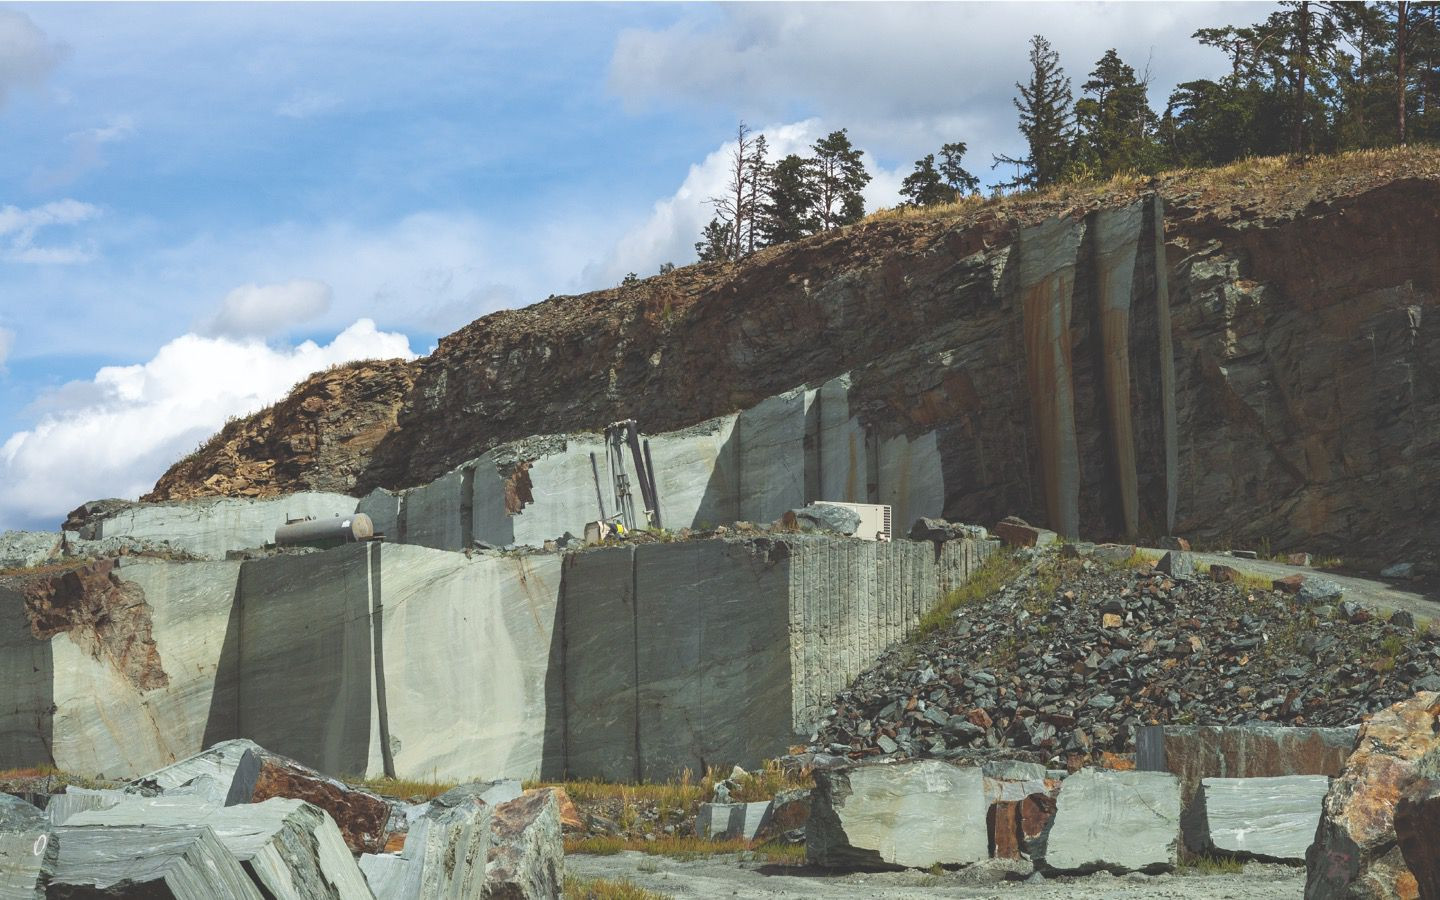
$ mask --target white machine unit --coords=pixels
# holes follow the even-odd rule
[[[852,510],[860,516],[860,525],[854,536],[862,539],[888,542],[892,540],[892,506],[880,504],[867,504],[833,501],[816,501],[816,505],[831,505]]]

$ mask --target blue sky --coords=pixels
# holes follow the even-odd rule
[[[1176,81],[1220,74],[1225,61],[1188,38],[1196,27],[1261,18],[1268,4],[185,4],[0,4],[0,527],[53,527],[67,509],[97,496],[134,496],[226,419],[270,403],[309,371],[347,358],[428,353],[437,337],[495,309],[614,284],[628,271],[651,275],[663,261],[685,264],[723,178],[725,142],[739,118],[768,133],[777,152],[798,151],[833,128],[847,127],[873,169],[869,206],[890,205],[914,160],[949,140],[969,142],[971,170],[990,177],[989,154],[1020,152],[1010,99],[1024,71],[1028,35],[1046,32],[1078,87],[1093,62],[1111,45],[1139,69],[1150,59],[1157,106]]]

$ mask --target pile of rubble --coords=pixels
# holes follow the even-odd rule
[[[1017,570],[999,590],[959,606],[945,626],[917,641],[893,648],[835,699],[833,710],[812,735],[811,751],[856,759],[966,756],[979,748],[1025,748],[1076,767],[1106,751],[1132,752],[1137,728],[1154,724],[1215,724],[1349,725],[1419,690],[1440,690],[1440,635],[1416,629],[1408,613],[1382,616],[1341,598],[1339,587],[1317,575],[1260,583],[1222,567],[1196,574],[1189,553],[1172,552],[1155,567],[1132,556],[1133,548],[1102,547],[1088,552],[1071,546],[1020,550],[1015,556],[991,562]]]
[[[0,793],[0,897],[173,897],[189,900],[324,900],[431,900],[552,898],[559,896],[564,880],[559,797],[550,789],[523,791],[517,780],[462,785],[428,802],[412,805],[355,789],[248,741],[225,742],[121,787],[94,789],[72,786],[59,793],[23,797]]]

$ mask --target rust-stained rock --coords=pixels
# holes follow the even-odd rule
[[[151,609],[139,584],[122,580],[116,572],[118,560],[103,560],[59,575],[27,579],[22,589],[31,632],[38,640],[47,640],[62,632],[98,660],[108,661],[138,689],[144,691],[165,687],[169,681],[152,634]]]
[[[1212,580],[1218,583],[1232,583],[1237,581],[1240,577],[1240,572],[1232,567],[1220,564],[1211,564],[1209,571]]]
[[[1418,779],[1403,791],[1396,805],[1395,824],[1397,842],[1407,867],[1415,879],[1420,900],[1440,900],[1440,779],[1433,775]]]
[[[1286,576],[1272,580],[1272,585],[1273,589],[1289,594],[1295,595],[1299,593],[1305,581],[1305,576],[1301,574],[1294,574]]]
[[[347,846],[354,852],[382,853],[387,841],[386,826],[390,816],[390,806],[385,800],[373,794],[355,789],[285,757],[264,751],[260,754],[261,764],[249,802],[257,803],[275,796],[306,801],[328,812],[339,827]]]
[[[992,804],[987,814],[987,825],[990,843],[990,855],[994,858],[1019,859],[1033,852],[1033,843],[1042,837],[1055,813],[1056,801],[1049,793],[1035,792],[1018,801],[1000,801]]]
[[[560,897],[564,881],[564,856],[558,797],[554,788],[541,788],[524,792],[520,797],[494,807],[491,820],[492,842],[487,864],[486,897],[496,900],[547,900]]]
[[[1328,900],[1332,898],[1415,898],[1420,895],[1416,877],[1409,869],[1397,840],[1396,813],[1401,794],[1422,774],[1427,754],[1440,756],[1440,693],[1424,692],[1375,714],[1361,727],[1355,749],[1324,800],[1321,822],[1307,856],[1306,900]]]
[[[585,826],[578,809],[566,790],[562,787],[551,788],[557,801],[558,813],[562,827],[567,830],[582,830]]]
[[[1016,517],[1007,517],[995,525],[991,531],[1009,545],[1019,547],[1044,547],[1054,544],[1058,539],[1058,535],[1050,530],[1036,527]]]
[[[533,461],[523,460],[518,462],[513,470],[504,480],[503,488],[505,509],[508,514],[513,515],[520,513],[527,504],[532,503],[534,499],[530,471]]]

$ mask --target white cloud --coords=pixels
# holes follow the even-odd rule
[[[14,344],[15,334],[12,330],[6,328],[0,327],[0,373],[4,373],[6,369],[5,363]]]
[[[0,107],[4,104],[13,90],[21,88],[39,88],[53,68],[65,57],[66,47],[50,40],[34,23],[28,15],[16,11],[0,9]]]
[[[70,264],[90,260],[94,254],[93,249],[76,245],[61,247],[35,246],[34,241],[37,232],[43,228],[71,226],[94,219],[102,213],[96,206],[71,199],[64,199],[24,210],[11,204],[0,208],[0,238],[6,238],[7,246],[0,250],[0,258],[13,262],[44,264]]]
[[[1198,27],[1263,19],[1274,4],[1254,3],[742,3],[711,6],[664,29],[626,29],[617,39],[609,74],[610,89],[632,108],[671,104],[688,109],[697,104],[749,119],[776,120],[803,108],[837,127],[848,126],[856,146],[908,163],[948,141],[965,140],[972,150],[966,166],[982,177],[989,172],[990,154],[1018,151],[1013,83],[1026,77],[1029,37],[1043,32],[1057,49],[1076,91],[1105,50],[1112,47],[1141,72],[1153,54],[1151,102],[1161,108],[1175,83],[1225,72],[1224,55],[1189,38]]]
[[[30,178],[31,189],[41,192],[52,190],[72,184],[91,171],[104,168],[107,163],[103,150],[104,146],[125,140],[135,133],[135,123],[133,117],[126,115],[111,116],[104,125],[72,132],[65,137],[65,141],[71,148],[69,156],[54,167],[38,167]]]
[[[240,338],[251,337],[270,337],[283,333],[293,325],[319,317],[331,307],[332,290],[326,283],[311,279],[298,279],[280,283],[260,285],[252,283],[234,289],[224,299],[219,310],[203,329],[207,334]]]
[[[694,246],[704,227],[716,213],[708,199],[723,194],[730,178],[729,170],[733,144],[728,141],[690,168],[686,177],[674,194],[655,203],[648,218],[622,236],[609,254],[584,268],[584,281],[602,285],[617,283],[627,272],[654,273],[664,261],[684,265],[695,260]],[[756,129],[756,133],[765,135],[772,162],[790,154],[809,155],[811,145],[830,131],[818,118]],[[867,211],[896,204],[903,172],[883,169],[868,155],[863,159],[873,179],[863,192]]]
[[[405,335],[378,331],[372,321],[361,318],[323,347],[309,340],[292,348],[273,348],[257,340],[244,341],[187,334],[168,342],[145,364],[101,368],[91,381],[62,392],[63,399],[52,398],[48,411],[34,427],[11,435],[0,447],[0,529],[40,521],[53,527],[67,511],[87,499],[114,496],[133,498],[149,489],[166,468],[223,425],[227,417],[248,414],[283,397],[296,382],[330,365],[363,358],[414,358]]]
[[[340,104],[340,99],[332,95],[312,90],[301,90],[294,93],[276,108],[276,115],[288,118],[304,119],[335,110]]]

